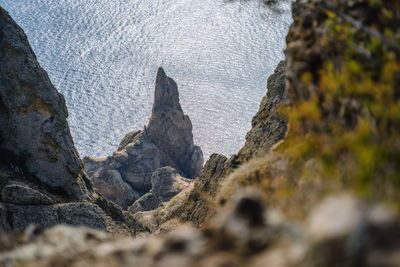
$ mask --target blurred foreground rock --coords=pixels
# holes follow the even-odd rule
[[[330,196],[314,208],[307,219],[308,223],[301,225],[288,221],[278,212],[266,206],[262,195],[255,189],[247,188],[234,196],[230,203],[212,222],[206,229],[200,230],[187,226],[181,226],[170,232],[159,235],[134,239],[117,237],[89,229],[60,226],[43,231],[37,229],[0,235],[0,264],[16,266],[94,266],[174,266],[266,266],[279,267],[302,266],[385,266],[390,267],[399,266],[400,248],[400,241],[398,237],[400,232],[399,217],[383,205],[370,205],[350,195],[343,194]]]

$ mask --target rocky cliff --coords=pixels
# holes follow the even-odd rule
[[[36,230],[0,235],[0,263],[22,266],[86,265],[103,266],[137,265],[146,266],[275,266],[279,267],[304,266],[326,267],[343,266],[396,267],[400,261],[399,171],[400,162],[399,135],[400,119],[399,115],[400,37],[398,31],[400,8],[398,1],[375,1],[363,0],[345,1],[297,0],[293,6],[293,24],[288,32],[285,71],[278,67],[269,86],[283,80],[276,95],[273,90],[268,93],[253,121],[253,128],[247,136],[246,145],[238,154],[230,158],[215,154],[210,159],[197,179],[173,198],[153,211],[142,211],[135,214],[139,223],[144,224],[160,235],[135,239],[115,237],[99,232],[82,228],[56,227],[43,232]],[[179,176],[170,169],[162,169],[152,180],[167,180],[167,185],[154,188],[153,196],[165,197],[173,184],[181,185]],[[32,202],[48,202],[48,198],[36,193],[28,199]],[[137,132],[125,137],[125,144],[136,138]],[[14,189],[9,187],[7,199],[15,199]],[[193,226],[181,226],[181,221],[189,222]],[[269,105],[273,98],[281,100]]]
[[[154,187],[152,180],[153,173],[160,168],[168,166],[176,169],[179,174],[188,178],[196,178],[203,167],[203,155],[201,149],[193,144],[192,124],[188,116],[184,114],[179,101],[178,87],[174,80],[167,76],[161,67],[157,73],[152,114],[148,125],[141,131],[129,132],[122,140],[117,151],[111,156],[105,159],[94,159],[87,156],[84,160],[85,168],[93,182],[96,189],[106,197],[125,209]],[[149,195],[145,195],[146,201],[150,201]],[[134,211],[141,205],[136,205]],[[145,199],[141,199],[142,204]]]
[[[274,72],[268,79],[267,92],[261,102],[259,110],[253,118],[252,123],[252,128],[246,136],[246,143],[240,151],[229,159],[222,155],[213,154],[206,163],[203,170],[195,181],[194,186],[192,190],[183,192],[175,197],[180,200],[166,204],[162,211],[156,210],[156,216],[158,224],[168,223],[168,221],[177,220],[183,222],[188,222],[198,227],[203,227],[216,211],[215,209],[217,200],[216,195],[223,183],[224,179],[242,165],[255,157],[260,157],[266,154],[278,141],[283,139],[287,130],[285,118],[277,112],[278,108],[287,101],[287,97],[285,87],[285,62],[281,61],[278,65]]]
[[[83,166],[74,147],[67,121],[68,114],[63,96],[59,94],[50,81],[46,72],[40,67],[23,31],[11,18],[4,9],[1,9],[0,20],[1,27],[0,66],[0,112],[0,146],[2,161],[14,162],[24,172],[39,182],[54,188],[58,188],[66,193],[73,200],[84,200],[89,198],[90,184],[87,177],[83,171]],[[23,166],[18,164],[23,161]]]
[[[0,7],[0,193],[0,231],[15,229],[24,229],[32,223],[43,227],[49,227],[60,223],[85,226],[105,230],[107,226],[108,215],[121,222],[125,219],[121,210],[94,192],[92,185],[84,170],[83,165],[74,146],[67,121],[68,113],[63,96],[59,94],[50,81],[48,75],[40,66],[34,54],[22,29],[16,24],[5,10]]]

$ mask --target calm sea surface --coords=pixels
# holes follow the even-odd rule
[[[155,78],[158,66],[163,66],[168,75],[178,83],[181,103],[185,112],[192,120],[195,143],[201,146],[206,158],[214,152],[229,155],[236,152],[244,144],[246,132],[251,128],[251,119],[258,109],[259,104],[266,90],[266,81],[278,62],[282,59],[286,33],[291,22],[290,1],[282,1],[272,9],[265,8],[256,1],[226,3],[220,0],[29,0],[2,0],[1,4],[25,31],[42,67],[47,70],[54,85],[65,97],[69,112],[69,122],[76,146],[81,156],[105,157],[117,148],[121,138],[129,131],[141,129],[148,121],[151,111]]]

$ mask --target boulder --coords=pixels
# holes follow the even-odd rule
[[[68,114],[64,98],[54,87],[45,71],[41,68],[24,32],[13,20],[5,10],[0,7],[0,128],[0,151],[2,155],[7,154],[20,163],[20,167],[27,175],[31,175],[41,183],[53,188],[57,188],[67,193],[72,200],[81,200],[89,198],[90,184],[83,169],[78,153],[74,147],[67,120]]]
[[[108,199],[112,201],[125,209],[129,206],[136,200],[140,197],[138,193],[127,183],[122,179],[121,175],[118,170],[114,169],[101,169],[103,170],[92,175],[93,184],[99,193],[100,193]]]
[[[25,186],[19,185],[8,185],[2,190],[1,195],[1,200],[4,202],[13,204],[24,205],[50,205],[54,202],[47,196],[31,188]]]
[[[58,216],[56,208],[52,205],[34,205],[30,206],[28,205],[24,205],[6,204],[7,213],[9,214],[9,220],[11,225],[13,229],[20,230],[24,229],[31,224],[40,226],[45,228],[54,226],[54,225],[58,224]]]
[[[84,226],[96,229],[105,230],[106,228],[106,223],[104,217],[103,211],[96,205],[91,203],[81,202],[83,203],[71,203],[56,205],[59,219],[59,223],[80,226]]]
[[[133,131],[126,134],[123,138],[120,143],[117,151],[121,151],[122,150],[130,143],[132,143],[133,139],[139,134],[141,133],[140,129],[139,131]]]

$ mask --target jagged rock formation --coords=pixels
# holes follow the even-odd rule
[[[40,67],[23,31],[12,19],[5,10],[1,8],[0,13],[1,40],[0,47],[0,152],[2,161],[14,162],[14,165],[21,165],[17,162],[23,162],[20,169],[46,185],[63,190],[72,200],[82,200],[89,199],[90,184],[87,179],[77,152],[74,147],[67,121],[68,114],[63,96],[59,94],[50,81],[46,72]]]
[[[329,97],[340,95],[336,89],[352,90],[354,88],[323,88],[323,70],[317,71],[316,67],[325,65],[322,57],[308,57],[324,48],[323,57],[342,52],[351,57],[348,50],[335,50],[342,39],[330,39],[329,26],[335,31],[347,24],[326,8],[326,3],[335,4],[341,13],[345,11],[358,18],[356,14],[372,14],[370,10],[376,11],[376,5],[383,5],[385,11],[394,10],[374,21],[374,30],[388,22],[398,26],[400,5],[395,1],[373,1],[363,0],[347,1],[297,0],[295,6],[294,23],[289,31],[287,57],[287,88],[291,103],[287,116],[290,123],[301,121],[287,133],[283,142],[271,149],[265,140],[260,151],[251,137],[246,144],[249,148],[229,159],[214,153],[197,180],[154,211],[140,212],[135,213],[140,223],[156,234],[175,227],[175,231],[134,239],[117,237],[93,230],[60,226],[45,230],[31,228],[23,232],[0,234],[0,265],[25,266],[174,266],[212,266],[335,267],[339,266],[398,267],[400,260],[400,218],[398,208],[398,198],[390,198],[399,192],[399,187],[392,182],[387,195],[377,194],[356,196],[357,191],[343,174],[347,163],[352,169],[367,166],[357,161],[349,161],[351,153],[367,155],[367,159],[374,159],[367,149],[376,146],[375,140],[382,141],[378,128],[393,127],[382,136],[398,143],[398,113],[391,113],[391,118],[385,118],[383,127],[378,119],[374,120],[373,138],[369,138],[369,128],[363,124],[360,132],[354,132],[354,117],[361,116],[360,110],[366,110],[369,118],[377,115],[373,109],[362,108],[356,110],[346,109],[336,113],[332,112]],[[354,150],[348,149],[339,167],[325,169],[319,155],[315,156],[312,152],[320,152],[318,144],[327,151],[326,146],[337,141],[333,133],[344,133],[337,127],[327,129],[323,127],[331,122],[312,117],[312,122],[296,108],[297,101],[308,104],[309,97],[320,104],[324,116],[339,120],[343,114],[356,115],[345,117],[343,126],[351,138],[360,133],[362,146]],[[391,68],[384,68],[385,93],[396,89],[394,97],[399,98],[397,83],[400,66],[399,55],[384,45],[378,53],[387,53]],[[370,165],[383,164],[385,168],[372,170],[381,179],[393,178],[397,183],[398,163],[388,156]],[[28,195],[31,200],[40,203],[48,201],[41,194],[26,188],[19,188],[7,187],[5,200],[23,202],[14,191],[20,190]],[[160,170],[154,180],[171,181],[163,186],[154,187],[154,195],[169,196],[173,184],[172,171],[167,169]],[[307,134],[323,134],[325,142],[309,145],[306,135],[293,139],[293,128],[307,129]],[[266,135],[257,129],[269,129],[270,114],[261,109],[256,117],[262,118],[249,136]],[[333,33],[342,37],[343,32],[357,35],[358,54],[367,39],[363,32],[353,28]],[[10,224],[4,210],[5,203],[0,203],[0,226],[9,230]],[[182,215],[188,221],[202,229],[181,226],[176,218]],[[121,151],[136,138],[137,133],[131,133],[124,140]],[[385,147],[385,155],[398,155],[399,147]],[[360,92],[376,102],[383,95],[375,96],[365,91]],[[363,100],[355,91],[351,91],[352,100]],[[344,63],[343,58],[335,57],[337,67]],[[393,83],[389,74],[393,69],[397,76]],[[314,70],[315,79],[309,79],[309,70]],[[310,112],[310,106],[302,105],[304,113]],[[336,46],[330,47],[323,46],[334,40]],[[354,45],[353,40],[344,39],[344,43]],[[383,103],[388,105],[393,104],[391,98]],[[379,113],[387,107],[378,105]],[[372,58],[381,63],[387,63],[379,58]],[[361,16],[368,22],[371,16]],[[264,149],[270,152],[260,157]],[[381,183],[371,183],[375,187],[380,187]],[[351,73],[346,79],[352,79],[355,74]],[[331,167],[335,162],[328,158]],[[315,105],[311,105],[311,111],[315,111]],[[213,217],[207,223],[206,216]],[[270,113],[277,111],[275,105]],[[170,219],[167,214],[176,214]],[[293,109],[297,120],[293,120]],[[362,82],[364,76],[357,76]],[[298,141],[303,145],[299,150]],[[315,94],[320,97],[314,98],[310,97]],[[281,135],[273,133],[273,138]]]
[[[197,227],[201,227],[205,225],[210,217],[215,214],[216,198],[216,193],[221,187],[222,183],[226,177],[240,166],[255,157],[265,155],[278,141],[283,139],[287,129],[285,119],[278,114],[277,110],[279,106],[287,101],[287,97],[285,87],[285,62],[281,61],[277,66],[274,73],[268,78],[267,92],[260,105],[259,110],[253,118],[252,123],[252,128],[246,136],[246,142],[242,149],[235,155],[228,159],[224,155],[213,154],[206,163],[203,170],[199,176],[195,181],[194,188],[190,191],[185,191],[178,196],[180,200],[178,204],[170,205],[165,205],[163,212],[157,212],[156,220],[162,222],[158,224],[161,225],[175,219],[184,222],[188,222]]]
[[[198,176],[203,166],[203,157],[201,149],[193,144],[192,125],[188,116],[184,114],[180,105],[177,85],[174,80],[166,76],[164,70],[160,68],[157,74],[156,84],[152,114],[148,127],[146,129],[148,135],[154,144],[169,156],[176,164],[178,169],[189,178],[194,178]]]
[[[23,30],[16,24],[5,10],[0,7],[0,195],[0,232],[15,229],[23,229],[32,224],[48,227],[61,223],[86,226],[106,231],[106,220],[110,219],[110,224],[114,223],[107,215],[120,222],[124,222],[124,215],[120,209],[94,192],[92,185],[84,170],[83,165],[74,146],[67,121],[68,114],[63,96],[59,94],[50,81],[48,75],[40,66]]]
[[[166,166],[174,168],[182,175],[189,178],[195,178],[200,173],[203,163],[203,157],[201,149],[193,144],[192,125],[188,116],[184,114],[180,105],[177,85],[171,78],[167,77],[163,69],[159,68],[157,75],[152,113],[148,126],[142,131],[129,132],[122,140],[117,151],[111,156],[105,159],[95,159],[88,157],[84,157],[84,165],[97,190],[106,197],[125,209],[140,197],[140,193],[147,193],[153,188],[152,177],[153,173],[159,168]],[[146,196],[147,204],[152,198],[151,194]]]

